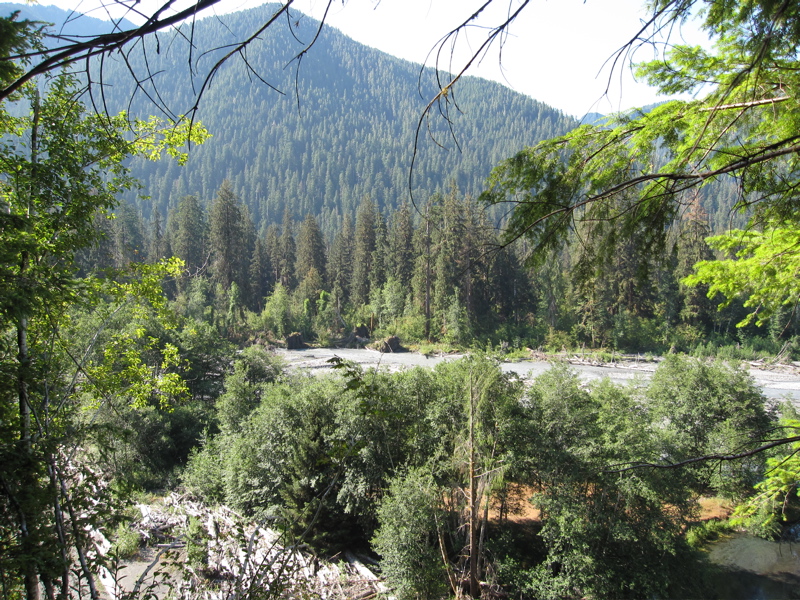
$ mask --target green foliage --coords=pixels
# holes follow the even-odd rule
[[[614,116],[595,126],[586,125],[522,151],[498,165],[482,198],[492,206],[509,201],[515,205],[507,230],[507,239],[528,238],[538,259],[567,242],[574,231],[591,250],[581,260],[588,265],[609,256],[631,258],[631,252],[616,252],[622,242],[635,242],[637,257],[657,256],[668,240],[666,233],[677,220],[683,205],[695,204],[711,184],[719,185],[732,174],[742,186],[734,207],[747,212],[748,229],[712,239],[714,246],[727,252],[738,251],[738,261],[703,262],[698,274],[683,281],[710,284],[709,293],[723,292],[727,299],[744,298],[752,313],[741,322],[762,321],[784,303],[797,303],[795,268],[797,216],[797,147],[798,103],[789,91],[797,84],[797,27],[800,11],[771,1],[738,5],[727,3],[706,6],[700,17],[714,45],[711,49],[671,44],[664,57],[639,66],[639,74],[664,93],[695,92],[697,100],[664,102],[647,112],[637,110]],[[699,3],[666,1],[654,5],[653,29],[668,28],[688,17]],[[708,316],[701,303],[684,293],[683,319],[692,325]],[[688,251],[698,260],[703,259],[696,246]]]
[[[539,490],[532,501],[542,512],[543,527],[540,534],[547,556],[528,572],[521,587],[537,597],[553,598],[574,595],[618,598],[666,595],[675,572],[691,565],[684,554],[680,533],[691,510],[690,492],[679,475],[651,470],[619,470],[621,466],[652,456],[654,451],[653,427],[634,389],[620,388],[604,381],[592,389],[586,389],[568,368],[556,365],[535,380],[527,401],[533,414],[529,454],[532,484]]]
[[[786,454],[781,453],[767,459],[765,477],[755,485],[755,494],[738,506],[731,521],[735,525],[744,526],[757,535],[770,539],[779,538],[783,524],[795,523],[800,515],[800,442],[794,442],[789,447],[790,452]],[[800,421],[793,419],[783,419],[780,424],[779,434],[785,437],[797,437],[800,432]]]
[[[234,299],[235,295],[231,295],[229,313],[240,311],[243,304],[242,293],[246,298],[249,294],[249,275],[250,258],[253,253],[254,236],[252,232],[253,226],[241,201],[236,195],[230,182],[225,180],[219,190],[216,197],[209,207],[209,243],[211,254],[211,266],[212,280],[219,284],[227,292],[234,292],[235,288],[240,295]]]
[[[337,411],[346,397],[337,382],[325,379],[317,380],[302,379],[268,386],[263,390],[260,405],[240,427],[241,433],[226,437],[225,466],[226,501],[246,513],[262,513],[283,516],[293,529],[300,532],[308,529],[307,540],[318,544],[336,542],[354,535],[355,520],[337,500],[344,468],[344,461],[350,451],[345,439],[339,437]]]
[[[189,520],[185,535],[186,539],[186,559],[189,567],[196,570],[201,570],[208,565],[208,546],[209,536],[202,521],[195,517],[189,517]]]
[[[206,503],[215,504],[223,501],[225,492],[224,483],[224,463],[221,459],[224,455],[224,436],[210,437],[205,430],[198,446],[193,447],[189,454],[187,464],[181,475],[181,482],[188,491]]]
[[[446,593],[446,571],[440,547],[440,522],[443,518],[441,503],[442,493],[437,486],[431,473],[423,468],[417,468],[397,475],[390,483],[388,492],[379,505],[378,514],[380,526],[372,540],[373,547],[381,556],[381,569],[399,599],[430,598],[443,597]]]
[[[334,169],[302,142],[278,145],[261,138],[262,155],[237,182],[261,222],[284,206],[283,227],[268,229],[259,253],[245,206],[225,184],[209,212],[208,227],[197,199],[184,199],[170,216],[168,241],[187,269],[177,284],[179,317],[170,314],[160,288],[162,274],[177,276],[178,263],[134,268],[88,290],[76,284],[73,254],[97,238],[91,222],[115,205],[115,194],[133,184],[119,160],[131,151],[145,158],[176,152],[180,140],[202,141],[205,133],[180,126],[164,133],[155,120],[134,122],[135,141],[121,134],[124,117],[81,118],[63,79],[43,102],[32,91],[33,119],[2,117],[4,141],[32,125],[28,156],[10,151],[3,193],[0,298],[7,360],[0,364],[3,448],[29,447],[29,452],[3,452],[2,540],[19,541],[20,553],[2,556],[3,583],[31,588],[31,566],[51,581],[72,551],[82,552],[81,526],[103,522],[106,503],[99,486],[53,474],[68,436],[71,452],[100,465],[123,485],[171,485],[183,462],[185,488],[209,501],[225,501],[250,515],[273,516],[315,546],[333,547],[373,539],[399,597],[438,596],[463,578],[468,566],[491,575],[483,545],[488,505],[514,481],[535,489],[542,528],[531,533],[533,564],[514,564],[516,592],[541,597],[664,597],[692,565],[682,537],[697,493],[710,489],[739,496],[760,478],[764,467],[759,457],[680,470],[641,467],[642,462],[664,466],[703,454],[729,454],[755,447],[773,421],[761,397],[741,369],[669,356],[647,387],[586,386],[564,366],[555,366],[526,391],[484,356],[391,376],[340,363],[341,377],[288,377],[262,348],[245,349],[228,372],[232,347],[218,338],[243,339],[244,306],[259,307],[273,280],[276,287],[247,323],[254,333],[283,337],[294,329],[324,337],[340,333],[348,320],[450,344],[467,344],[475,336],[539,337],[556,349],[580,343],[639,350],[658,342],[691,348],[722,321],[708,316],[700,299],[677,287],[676,272],[702,253],[697,230],[661,262],[650,250],[664,244],[685,188],[730,172],[742,175],[746,204],[758,194],[776,226],[764,233],[733,232],[718,247],[746,246],[730,271],[700,270],[697,278],[732,298],[757,276],[745,307],[773,313],[797,292],[782,277],[793,270],[795,100],[770,95],[762,77],[777,73],[791,90],[795,56],[773,40],[793,39],[794,7],[777,19],[771,2],[734,8],[729,4],[712,5],[704,17],[719,41],[715,53],[677,46],[670,59],[676,71],[653,62],[641,71],[667,91],[692,90],[697,80],[717,81],[705,101],[667,103],[646,114],[619,115],[602,127],[585,127],[521,153],[497,169],[487,200],[520,202],[510,221],[510,235],[528,237],[539,252],[555,248],[577,230],[588,241],[574,253],[552,254],[532,286],[512,247],[490,255],[483,250],[497,243],[489,220],[453,186],[447,195],[432,197],[415,229],[406,211],[392,214],[390,229],[372,200],[364,200],[353,232],[348,223],[355,203],[374,191],[378,206],[390,200],[391,183],[374,184],[377,173],[393,178],[377,152],[354,167],[340,147]],[[797,487],[796,454],[773,460],[746,516],[766,532],[779,524],[778,502],[794,509]],[[143,250],[137,210],[121,209],[115,222],[115,258],[120,266]],[[82,514],[60,557],[44,551],[58,525],[52,491]],[[279,186],[260,166],[289,162],[303,166],[302,194],[291,173]],[[322,235],[309,203],[326,203],[319,220],[327,233],[344,221],[325,265]],[[204,556],[200,522],[190,522],[190,561],[202,568]],[[204,164],[203,195],[209,197],[220,164]],[[264,135],[284,135],[291,120],[274,119]],[[759,28],[776,32],[754,49],[751,33]],[[295,244],[292,211],[307,215]],[[740,70],[736,60],[749,57],[763,70]],[[75,298],[86,299],[85,310],[64,315]],[[319,193],[338,172],[340,189]],[[345,55],[342,42],[332,41],[330,55]],[[24,334],[30,333],[33,360],[20,341]],[[201,273],[209,256],[213,287]],[[75,493],[58,492],[57,477]],[[14,514],[17,496],[30,502]],[[27,537],[16,516],[32,525]],[[779,166],[761,158],[782,155]]]
[[[795,306],[800,293],[797,281],[800,268],[800,253],[796,250],[800,245],[800,231],[795,223],[786,222],[779,224],[772,224],[762,232],[753,230],[746,231],[734,230],[722,235],[708,238],[709,245],[729,258],[723,260],[699,262],[695,267],[696,272],[683,280],[688,285],[707,284],[709,298],[721,293],[725,299],[721,306],[728,306],[734,298],[743,298],[745,307],[752,310],[736,327],[743,327],[755,320],[758,325],[763,325],[782,305]]]
[[[37,597],[40,584],[55,594],[67,593],[77,585],[93,585],[99,556],[89,551],[88,531],[108,524],[112,503],[105,476],[86,465],[112,447],[109,425],[94,417],[105,411],[136,412],[146,422],[156,408],[150,404],[169,406],[186,390],[176,370],[180,362],[176,347],[147,335],[141,322],[151,319],[165,329],[172,325],[161,288],[163,275],[176,273],[178,261],[117,272],[118,281],[79,278],[75,256],[100,238],[94,222],[117,204],[117,194],[136,185],[123,161],[133,153],[154,158],[165,152],[182,159],[181,146],[189,140],[201,142],[205,130],[177,122],[166,125],[155,119],[129,122],[125,115],[90,115],[76,98],[76,80],[66,74],[25,87],[21,113],[29,107],[30,115],[15,117],[0,109],[3,160],[0,169],[0,213],[0,329],[6,350],[0,361],[0,376],[3,380],[2,473],[3,489],[0,534],[9,551],[2,553],[3,590],[22,589],[29,598]],[[130,319],[128,332],[106,330],[106,326],[122,313]],[[88,317],[84,319],[75,308],[79,303]],[[74,560],[80,565],[70,581]],[[90,334],[83,325],[95,325]]]
[[[235,351],[234,346],[219,334],[209,322],[186,317],[179,328],[173,331],[172,340],[179,350],[182,359],[180,371],[193,398],[202,399],[214,399],[221,393],[223,378],[230,365],[230,357]]]
[[[42,23],[33,22],[26,20],[18,21],[19,11],[15,11],[8,16],[0,17],[0,54],[3,58],[26,55],[29,50],[36,49],[40,46],[41,30]],[[12,60],[3,60],[0,64],[0,85],[5,86],[21,76],[24,71],[23,67],[29,63],[29,59],[22,58],[16,61]]]
[[[129,559],[135,556],[139,550],[141,541],[138,532],[131,529],[127,523],[120,523],[114,533],[114,539],[112,545],[111,553],[117,558],[121,560]]]
[[[247,419],[252,411],[258,407],[266,386],[279,380],[283,373],[282,363],[280,359],[260,346],[251,346],[242,351],[240,357],[234,363],[234,372],[225,377],[224,392],[216,401],[217,416],[221,429],[226,432],[232,432],[237,431]]]
[[[706,455],[721,454],[736,454],[759,445],[764,438],[775,417],[765,409],[765,399],[745,370],[718,362],[707,362],[676,355],[668,355],[656,371],[646,393],[648,410],[654,423],[658,425],[663,461],[669,463]],[[699,492],[707,485],[721,494],[736,497],[746,493],[760,478],[763,472],[763,456],[757,455],[734,462],[710,463],[693,474]]]
[[[295,330],[294,323],[292,319],[292,311],[288,292],[286,288],[283,284],[277,283],[272,294],[267,298],[264,309],[261,315],[263,325],[260,325],[267,331],[271,331],[277,338],[283,338],[291,332]]]
[[[715,519],[710,519],[688,529],[686,533],[686,542],[692,548],[698,550],[702,548],[708,543],[717,539],[722,535],[732,532],[736,525],[731,521],[722,521]]]

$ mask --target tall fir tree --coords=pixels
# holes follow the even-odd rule
[[[714,259],[714,254],[705,241],[711,234],[707,212],[700,205],[698,193],[694,195],[689,211],[684,216],[680,225],[677,245],[675,274],[679,280],[692,273],[694,265],[701,261]],[[715,311],[714,302],[708,298],[708,284],[699,284],[691,287],[680,283],[679,290],[680,305],[679,314],[680,322],[699,327],[705,333],[710,332],[713,326]]]
[[[281,281],[280,273],[281,263],[280,238],[280,227],[275,223],[271,223],[267,228],[264,242],[270,268],[271,269],[270,278],[272,285]]]
[[[410,286],[413,270],[414,257],[413,252],[413,242],[414,230],[412,217],[408,202],[404,202],[397,210],[392,213],[389,235],[389,247],[387,259],[387,265],[390,273],[406,290]]]
[[[235,193],[230,182],[226,180],[223,183],[209,209],[209,238],[211,254],[211,272],[213,280],[227,292],[234,283],[238,288],[240,294],[244,294],[248,284],[248,268],[251,255],[247,246],[249,234],[248,217],[241,201]]]
[[[415,305],[424,318],[424,337],[429,340],[431,336],[431,299],[433,282],[432,229],[432,204],[437,201],[436,197],[427,200],[420,225],[414,232],[414,252],[416,256],[412,280],[413,297]]]
[[[448,327],[448,313],[452,312],[451,308],[463,301],[458,284],[466,267],[463,244],[465,236],[465,227],[463,211],[463,201],[459,196],[458,190],[453,186],[438,205],[434,205],[433,237],[434,271],[431,309],[434,326],[432,331],[434,335],[446,334]]]
[[[132,263],[145,262],[145,241],[144,228],[140,214],[134,207],[124,202],[116,211],[113,222],[114,248],[114,263],[117,268],[123,268]]]
[[[324,239],[316,219],[310,212],[301,224],[297,240],[297,246],[295,270],[295,275],[298,282],[302,281],[313,268],[319,276],[324,280],[326,275],[326,267],[327,259]]]
[[[114,267],[114,227],[112,218],[104,212],[97,211],[92,219],[92,228],[96,233],[96,239],[89,245],[76,252],[76,262],[79,266],[81,276],[91,273]]]
[[[150,230],[148,238],[147,260],[151,263],[155,263],[162,259],[171,256],[171,250],[168,242],[168,238],[165,233],[161,212],[155,207],[150,225]]]
[[[251,288],[252,302],[251,308],[260,313],[264,307],[264,299],[270,293],[274,279],[272,278],[273,272],[269,253],[267,249],[267,241],[263,238],[257,235],[254,245],[253,253],[249,268],[249,275]]]
[[[184,196],[180,201],[176,209],[170,212],[168,220],[168,230],[170,245],[174,255],[184,261],[187,277],[182,278],[180,285],[182,291],[187,289],[191,278],[204,273],[207,267],[208,259],[207,227],[205,213],[196,196]]]
[[[375,224],[375,246],[371,258],[370,274],[369,275],[370,289],[373,294],[380,291],[386,281],[388,269],[388,233],[385,220],[382,214],[377,214]]]
[[[353,270],[354,232],[352,218],[347,213],[343,218],[341,230],[335,235],[329,255],[328,267],[327,269],[329,284],[337,310],[341,311],[350,299],[350,288]]]
[[[296,250],[296,245],[293,231],[294,225],[290,209],[287,207],[284,211],[283,216],[282,229],[279,244],[279,280],[283,286],[290,290],[294,289],[296,285],[295,272]]]
[[[361,203],[357,212],[354,239],[353,262],[350,295],[351,303],[357,307],[365,304],[369,301],[370,283],[370,275],[372,267],[372,255],[375,250],[376,238],[375,226],[377,218],[375,206],[370,198],[365,198]]]

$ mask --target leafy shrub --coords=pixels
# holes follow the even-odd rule
[[[381,568],[389,583],[393,588],[399,600],[442,597],[446,592],[446,576],[437,534],[437,513],[441,513],[440,502],[440,493],[429,470],[419,468],[399,476],[391,481],[388,494],[383,499],[378,510],[380,526],[372,541],[375,549],[382,557]]]
[[[774,415],[765,408],[765,398],[746,371],[720,361],[710,362],[679,355],[668,355],[655,372],[646,393],[647,407],[655,426],[654,432],[660,440],[662,461],[675,462],[711,454],[729,454],[740,453],[759,444],[774,421]],[[737,461],[725,461],[721,463],[702,463],[692,470],[684,469],[684,478],[696,477],[697,492],[704,492],[709,488],[730,498],[745,495],[763,474],[763,455],[757,454]]]
[[[114,533],[114,539],[111,550],[112,555],[118,559],[122,560],[131,558],[136,555],[139,549],[141,540],[138,532],[133,530],[125,523],[120,523],[117,527]]]
[[[756,494],[737,507],[731,520],[734,524],[746,527],[751,533],[767,539],[779,538],[783,526],[800,521],[800,442],[795,442],[788,448],[784,448],[779,455],[767,458],[766,477],[755,485]],[[796,436],[800,431],[800,420],[783,419],[778,430],[782,436]]]
[[[690,547],[695,549],[699,549],[709,542],[718,539],[720,535],[731,532],[735,527],[730,521],[724,520],[711,519],[703,522],[688,529],[686,535],[686,540]]]
[[[223,454],[224,438],[220,436],[213,438],[208,438],[208,432],[205,432],[200,446],[192,450],[189,457],[188,463],[181,476],[181,482],[188,491],[209,504],[220,502],[224,499],[224,458]]]
[[[564,350],[573,347],[574,341],[572,337],[569,333],[551,328],[550,329],[545,337],[544,347],[547,352],[560,352]]]

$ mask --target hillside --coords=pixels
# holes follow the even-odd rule
[[[326,28],[300,64],[291,61],[312,37],[317,23],[298,14],[299,26],[290,31],[287,23],[270,30],[247,51],[250,72],[242,59],[233,59],[220,70],[203,97],[198,117],[215,137],[194,151],[188,166],[135,163],[133,169],[163,215],[185,194],[194,194],[207,203],[227,177],[249,207],[257,226],[280,220],[286,205],[298,219],[310,212],[318,216],[324,232],[337,230],[342,213],[352,212],[364,197],[369,196],[382,208],[393,207],[408,197],[409,170],[418,120],[433,91],[433,72],[354,42],[333,28]],[[455,181],[461,191],[476,196],[492,166],[525,145],[566,131],[578,124],[573,118],[496,83],[467,77],[455,91],[458,108],[451,111],[455,141],[447,132],[445,119],[437,114],[423,128],[412,184],[417,200],[446,189]],[[178,113],[191,107],[192,87],[202,82],[187,71],[187,40],[167,35],[151,41],[147,57],[157,90],[166,105]],[[198,21],[194,34],[196,48],[220,46],[239,37],[272,9],[260,7],[225,16]],[[108,104],[113,110],[126,109],[132,96],[131,79],[121,60],[107,60],[104,81]],[[132,111],[140,116],[154,111],[152,104],[141,91],[133,96]],[[199,59],[200,73],[218,59],[219,50]],[[140,53],[133,53],[134,65],[144,74]],[[151,213],[150,202],[141,207],[146,219]],[[43,20],[56,21],[52,6]],[[253,71],[270,84],[274,89],[257,80]],[[31,12],[45,9],[32,5]],[[428,136],[428,126],[437,139]]]

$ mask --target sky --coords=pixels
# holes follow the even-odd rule
[[[664,99],[644,83],[635,81],[627,64],[621,65],[613,71],[607,61],[624,44],[638,33],[645,15],[641,0],[534,0],[515,21],[504,44],[501,57],[495,48],[469,73],[501,82],[513,89],[577,117],[590,112],[608,113],[649,104]],[[356,40],[402,58],[432,65],[436,58],[429,55],[442,37],[472,14],[485,0],[379,0],[349,0],[343,8],[338,2],[327,22]],[[477,49],[486,35],[476,28],[461,45],[456,63],[460,70],[470,48]],[[519,6],[519,0],[495,0],[493,13],[481,22],[487,25],[496,25],[511,7]],[[323,0],[305,0],[303,9],[316,17]],[[635,55],[636,60],[650,60],[654,53],[644,49]],[[693,43],[700,39],[696,28],[689,28]]]
[[[499,54],[497,45],[477,64],[470,68],[468,74],[495,80],[517,91],[577,117],[590,112],[609,113],[664,100],[644,83],[635,80],[626,60],[612,70],[609,59],[640,30],[644,16],[643,0],[533,0],[513,24]],[[357,41],[401,58],[434,67],[436,57],[431,54],[443,36],[469,17],[484,0],[335,0],[325,21]],[[485,29],[476,27],[460,38],[452,66],[449,61],[449,47],[441,66],[451,71],[459,70],[485,38]],[[521,0],[496,0],[479,23],[486,28],[496,25],[510,9],[518,7]],[[327,0],[297,0],[294,6],[311,17],[322,18]],[[249,8],[262,3],[255,0],[223,0],[215,10],[217,14]],[[95,0],[41,0],[66,8],[88,12]],[[703,37],[691,23],[680,34],[690,43],[703,43]],[[643,48],[634,55],[635,60],[648,60],[654,57],[652,48]],[[139,6],[146,6],[154,0],[140,0]],[[100,12],[91,12],[92,16],[101,17]]]

